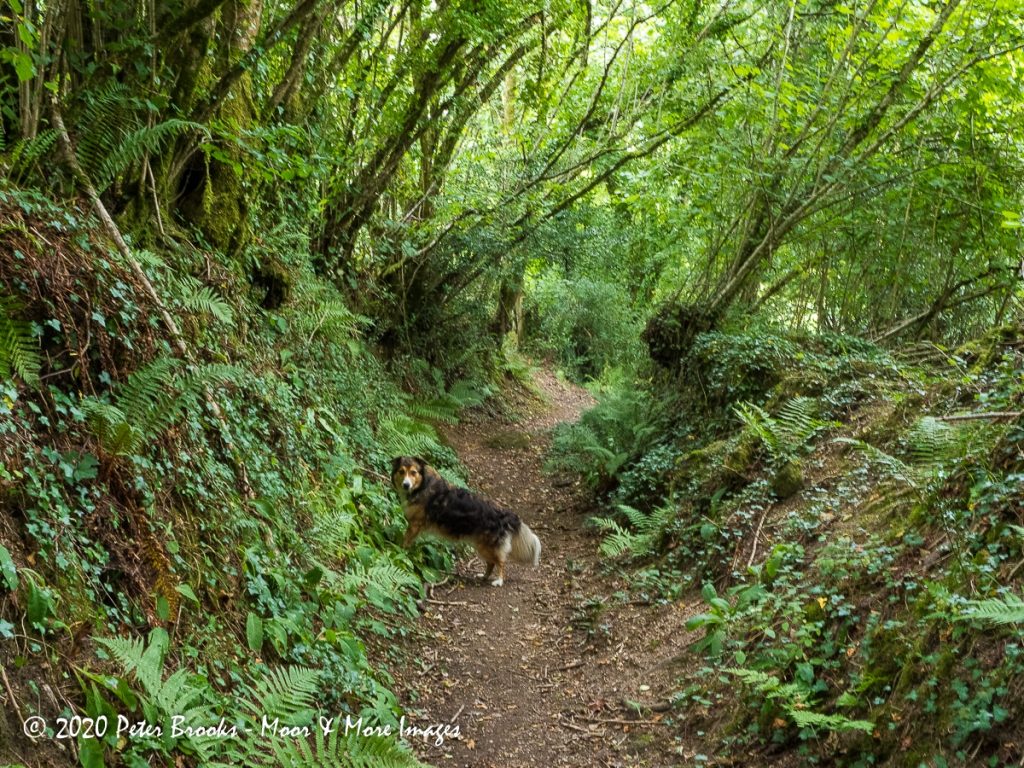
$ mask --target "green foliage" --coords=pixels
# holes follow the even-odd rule
[[[964,604],[964,612],[956,617],[957,620],[975,622],[996,626],[1005,625],[1015,625],[1024,623],[1024,600],[1014,595],[1008,595],[1003,599],[997,598],[969,601]]]
[[[0,545],[0,575],[7,590],[13,592],[18,588],[19,581],[18,579],[17,570],[9,551],[5,546]]]
[[[632,557],[640,557],[649,555],[656,551],[659,539],[665,534],[665,529],[671,525],[675,517],[675,510],[669,506],[664,507],[647,514],[621,503],[616,509],[627,519],[632,530],[625,528],[612,518],[593,518],[592,522],[606,534],[600,546],[601,553],[609,557],[616,557],[627,553]]]
[[[578,380],[596,379],[610,369],[632,367],[640,356],[638,338],[640,329],[638,319],[630,307],[630,299],[622,285],[585,277],[564,280],[545,273],[530,292],[531,305],[526,309],[538,318],[536,327],[530,329],[532,350],[552,358]]]
[[[31,324],[15,318],[19,308],[18,302],[8,297],[0,295],[0,379],[10,377],[15,374],[22,378],[30,386],[38,386],[41,362],[41,358]]]
[[[150,749],[167,754],[177,750],[192,755],[204,766],[260,765],[271,766],[381,766],[411,768],[420,765],[397,741],[378,736],[366,737],[346,731],[344,719],[334,714],[324,715],[318,707],[323,684],[321,672],[298,667],[259,670],[240,684],[226,717],[221,710],[226,703],[204,677],[179,669],[165,677],[164,669],[169,645],[168,635],[162,630],[153,630],[148,645],[139,640],[101,638],[99,642],[110,651],[127,677],[112,679],[87,674],[84,679],[91,682],[93,715],[113,710],[99,692],[104,689],[132,714],[142,715],[148,724],[165,723],[163,739],[137,738],[122,746],[112,735],[105,739],[108,749],[124,750],[138,759]],[[219,722],[226,736],[198,735],[199,730],[212,730]],[[175,737],[170,727],[176,722],[182,735]],[[140,693],[131,693],[130,680],[134,682]]]
[[[858,731],[870,734],[874,729],[874,724],[868,721],[850,719],[840,714],[825,714],[808,709],[807,689],[795,683],[781,683],[778,677],[754,670],[744,669],[727,669],[726,671],[774,703],[800,728],[815,734],[820,731]]]
[[[648,393],[629,386],[626,382],[613,380],[598,395],[598,404],[584,414],[577,424],[559,426],[555,434],[551,468],[578,472],[593,486],[606,483],[617,474],[630,457],[643,450],[658,432]]]
[[[816,418],[818,405],[816,400],[806,397],[797,397],[789,400],[780,407],[778,414],[775,418],[754,403],[742,402],[735,406],[734,411],[747,428],[760,439],[775,462],[782,462],[796,455],[805,449],[807,443],[819,431],[829,425]]]
[[[233,313],[230,305],[220,297],[212,287],[202,284],[190,276],[185,276],[177,281],[175,288],[181,304],[186,309],[194,313],[204,313],[208,314],[224,325],[229,326],[233,324]]]
[[[81,408],[104,450],[115,456],[127,456],[137,453],[146,443],[160,438],[181,416],[186,407],[195,406],[199,395],[211,381],[230,379],[236,371],[228,366],[210,365],[190,373],[176,375],[181,363],[174,358],[163,357],[132,373],[117,391],[113,402],[96,397],[83,398]]]

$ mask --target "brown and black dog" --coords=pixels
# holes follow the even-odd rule
[[[498,575],[490,582],[494,587],[504,584],[504,567],[507,560],[537,566],[540,558],[541,544],[538,538],[517,515],[470,491],[451,485],[421,458],[400,456],[392,461],[392,483],[402,502],[408,525],[403,544],[407,548],[420,533],[433,533],[454,541],[470,541],[488,566],[483,578],[488,580],[496,567]]]

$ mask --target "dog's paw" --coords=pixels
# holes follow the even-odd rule
[[[501,587],[503,584],[503,579],[501,578],[495,578],[490,582],[492,586],[497,587]]]

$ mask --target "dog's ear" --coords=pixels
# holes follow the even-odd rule
[[[418,464],[420,471],[421,475],[425,474],[428,466],[427,462],[421,457],[417,456],[413,459]]]
[[[394,475],[400,467],[403,457],[397,456],[392,460],[391,467],[391,474]]]

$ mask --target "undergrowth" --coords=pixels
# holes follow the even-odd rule
[[[645,600],[699,599],[704,608],[686,624],[693,635],[674,698],[682,734],[709,734],[719,757],[792,751],[808,764],[1001,765],[1020,760],[1024,658],[1017,638],[1022,616],[1020,562],[1024,500],[1021,419],[949,419],[949,415],[1018,412],[1024,399],[1020,335],[996,330],[987,341],[912,363],[857,339],[797,336],[759,330],[703,334],[677,374],[623,382],[598,395],[598,406],[557,437],[552,464],[564,471],[577,465],[610,513],[596,518],[604,554],[633,569],[632,583]]]
[[[451,380],[421,360],[385,367],[363,336],[364,320],[348,310],[345,296],[313,275],[300,239],[282,229],[253,247],[278,251],[291,290],[278,310],[263,309],[241,262],[216,268],[198,251],[133,252],[194,355],[183,360],[151,297],[129,265],[100,238],[90,217],[6,185],[0,198],[0,437],[0,657],[19,691],[59,690],[61,705],[33,696],[21,715],[109,717],[157,723],[183,713],[197,726],[225,721],[257,732],[252,739],[173,738],[169,736],[79,738],[72,748],[83,765],[168,763],[185,758],[203,765],[411,765],[416,763],[401,740],[318,734],[318,716],[364,718],[367,725],[394,726],[401,713],[387,669],[388,647],[406,633],[424,580],[435,579],[452,564],[446,548],[427,541],[408,553],[399,546],[404,523],[386,475],[392,455],[421,454],[453,478],[461,474],[455,456],[438,435],[437,424],[456,421],[463,408],[480,405],[491,393],[489,382]],[[259,735],[263,712],[295,729],[287,739]]]

